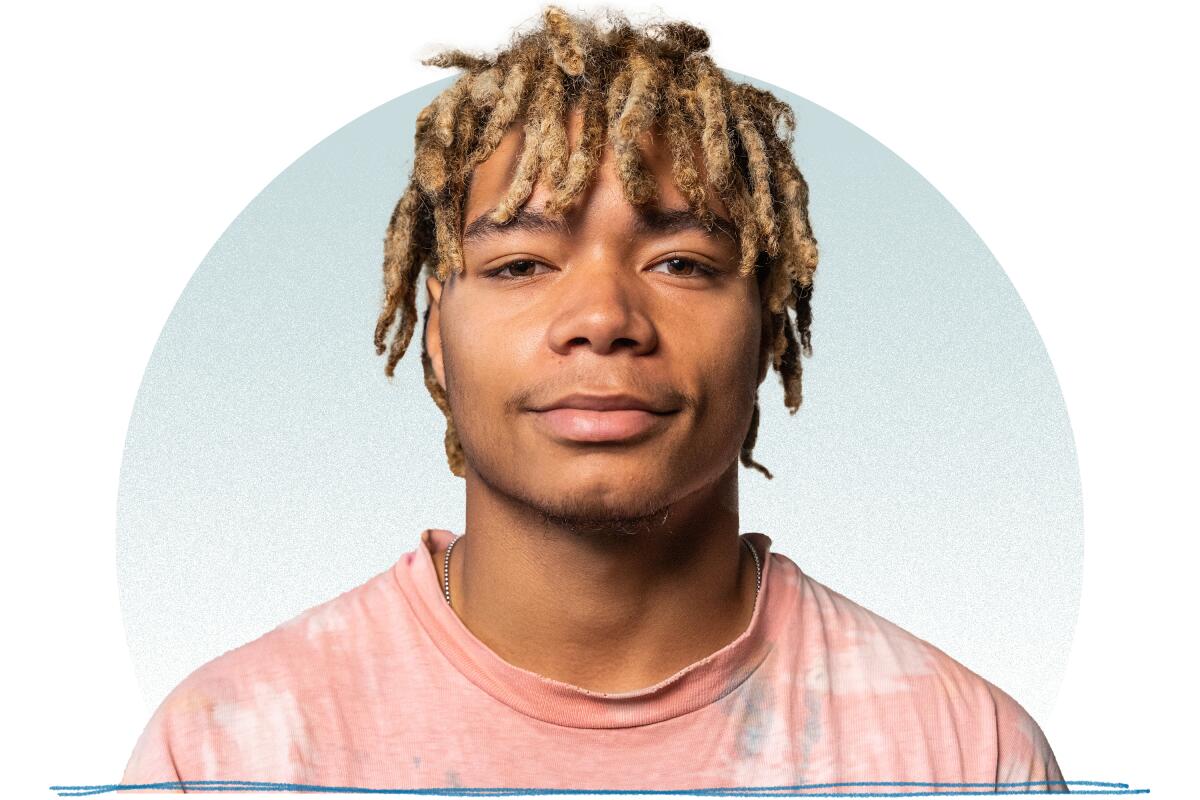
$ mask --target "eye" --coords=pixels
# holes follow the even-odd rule
[[[683,257],[671,257],[656,264],[650,270],[680,277],[705,277],[715,274],[715,270],[709,268],[697,261]]]
[[[544,265],[537,261],[526,259],[522,259],[509,262],[498,268],[488,271],[484,277],[495,277],[505,280],[509,280],[532,277],[540,273],[537,268],[542,268],[542,273],[546,269]]]

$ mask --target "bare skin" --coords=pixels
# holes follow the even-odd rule
[[[609,147],[593,183],[566,215],[562,230],[524,225],[551,196],[550,186],[537,185],[517,223],[490,230],[483,220],[506,193],[521,144],[521,127],[514,125],[496,152],[474,171],[465,211],[464,272],[443,283],[429,278],[430,311],[425,342],[439,383],[445,388],[466,459],[466,534],[452,552],[450,576],[454,610],[476,637],[508,662],[538,674],[598,692],[620,693],[650,686],[727,645],[747,629],[755,601],[754,562],[739,541],[737,455],[750,423],[756,389],[767,373],[766,326],[756,280],[736,274],[737,244],[719,231],[661,223],[670,216],[641,213],[625,200]],[[641,143],[647,166],[658,182],[657,211],[687,210],[670,178],[670,155],[649,135]],[[638,400],[645,409],[589,410],[572,394],[611,400],[619,394]],[[567,131],[572,145],[579,134],[579,116],[571,115]],[[710,209],[727,220],[728,210],[710,193]]]

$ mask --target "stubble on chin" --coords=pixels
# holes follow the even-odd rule
[[[549,494],[546,490],[522,485],[501,471],[492,471],[484,464],[472,464],[472,470],[493,492],[526,509],[547,527],[566,531],[581,536],[625,536],[649,533],[662,527],[670,516],[671,500],[666,497],[655,497],[643,492],[637,496],[596,498],[584,485]]]
[[[627,536],[651,533],[662,528],[670,515],[670,505],[642,514],[630,516],[626,510],[614,510],[610,512],[588,508],[562,512],[543,508],[539,509],[540,515],[547,525],[566,530],[579,536]]]

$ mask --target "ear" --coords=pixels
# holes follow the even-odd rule
[[[444,286],[435,276],[429,276],[426,282],[429,301],[425,324],[424,339],[424,345],[437,381],[444,392],[446,387],[440,326],[440,303]]]

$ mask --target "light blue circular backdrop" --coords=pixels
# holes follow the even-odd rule
[[[895,154],[838,116],[781,89],[730,73],[774,92],[797,111],[796,156],[811,185],[813,223],[822,254],[814,298],[813,357],[805,362],[805,405],[789,417],[775,373],[764,384],[757,458],[777,475],[773,481],[742,470],[742,529],[763,531],[810,575],[937,645],[1017,698],[1038,718],[1049,713],[1063,672],[1077,613],[1082,563],[1082,517],[1078,471],[1067,415],[1051,364],[1026,309],[988,249],[943,197]],[[463,486],[446,468],[441,442],[445,423],[424,389],[417,353],[409,352],[389,385],[371,341],[382,292],[380,267],[385,226],[411,169],[414,116],[452,77],[398,98],[348,124],[293,163],[240,214],[200,265],[169,318],[148,364],[129,427],[119,490],[117,552],[122,608],[135,669],[148,701],[156,704],[191,669],[389,567],[428,526],[462,530]]]

